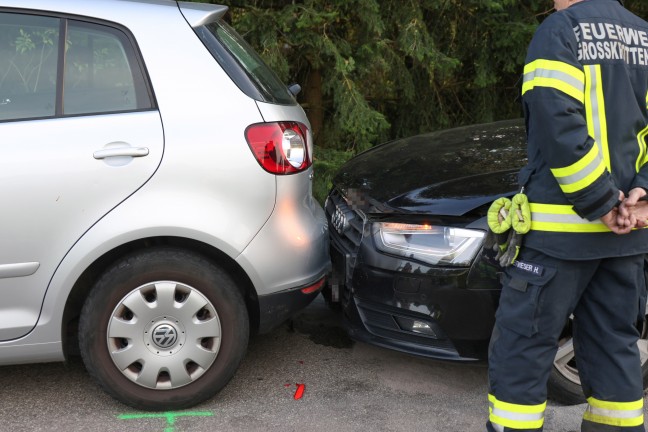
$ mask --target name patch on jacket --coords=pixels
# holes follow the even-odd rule
[[[611,23],[598,23],[583,22],[573,28],[579,46],[578,55],[578,61],[613,60],[622,60],[630,65],[648,65],[648,32]]]
[[[521,261],[517,260],[513,262],[513,266],[514,266],[521,270],[535,275],[539,276],[543,275],[544,267],[539,265]]]

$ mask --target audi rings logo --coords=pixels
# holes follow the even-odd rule
[[[178,336],[177,331],[173,326],[167,324],[163,324],[155,328],[153,332],[153,340],[155,344],[161,348],[169,348],[175,344],[177,340]]]
[[[340,208],[336,206],[336,209],[333,215],[332,214],[331,222],[333,226],[340,235],[348,228],[348,222],[345,214]]]

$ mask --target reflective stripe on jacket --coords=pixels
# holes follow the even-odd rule
[[[532,205],[532,231],[525,237],[525,245],[559,258],[574,259],[602,258],[615,255],[619,249],[626,255],[648,252],[648,230],[636,230],[625,236],[614,235],[598,219],[615,207],[621,190],[626,194],[634,187],[648,187],[648,23],[630,13],[616,0],[589,0],[577,3],[548,17],[538,29],[529,47],[524,72],[522,94],[527,127],[529,163],[520,173],[520,180]],[[545,236],[552,232],[565,234],[559,238]]]

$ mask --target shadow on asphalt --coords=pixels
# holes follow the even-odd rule
[[[322,296],[318,296],[306,309],[287,322],[288,331],[295,331],[307,335],[311,341],[319,345],[337,348],[350,348],[354,345],[354,341],[349,337],[344,327],[342,312],[337,308],[332,308],[327,305]]]

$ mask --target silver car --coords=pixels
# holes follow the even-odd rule
[[[223,19],[227,7],[167,0],[0,0],[0,303],[0,365],[64,360],[69,352],[79,349],[88,371],[111,396],[139,409],[164,410],[186,408],[212,397],[231,379],[244,355],[250,333],[268,331],[308,304],[318,293],[329,269],[327,224],[321,206],[312,198],[312,139],[309,122],[291,92]]]

